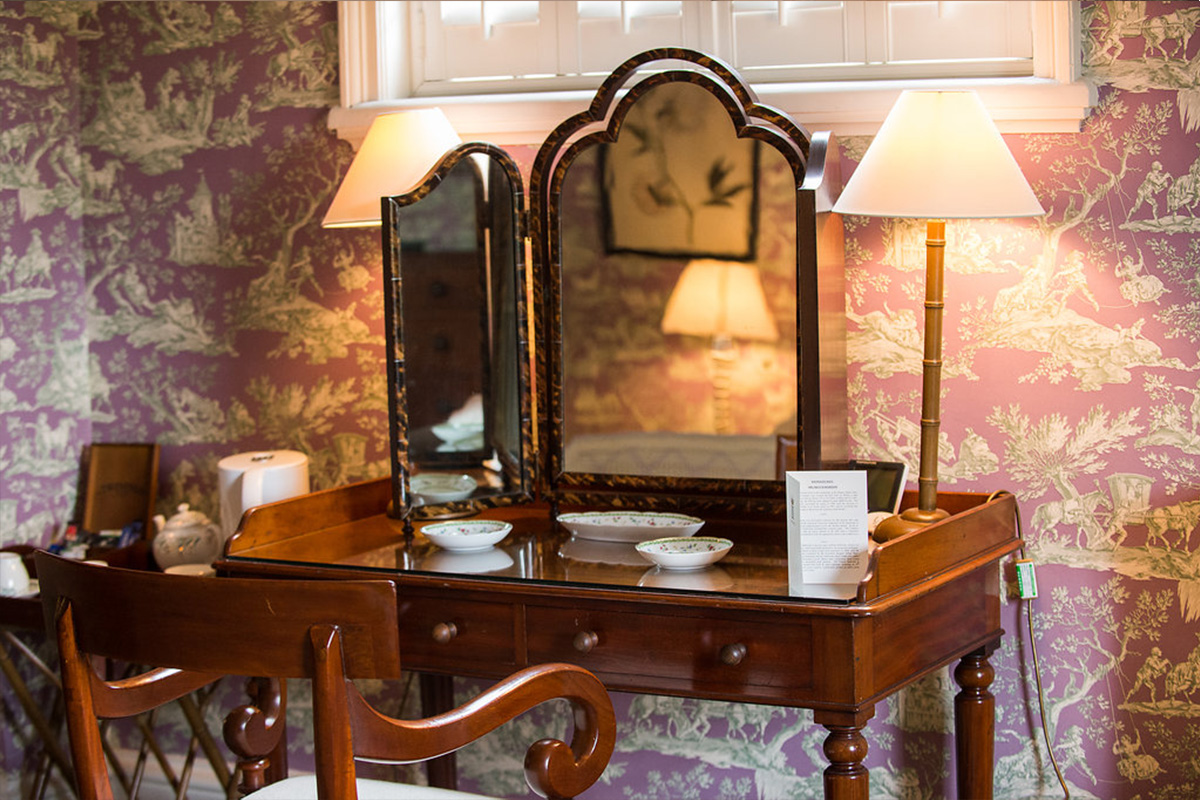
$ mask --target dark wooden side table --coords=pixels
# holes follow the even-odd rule
[[[35,595],[24,597],[0,597],[0,670],[37,734],[41,747],[28,797],[32,799],[44,797],[52,769],[57,769],[70,787],[74,789],[74,774],[70,758],[65,747],[62,729],[61,687],[56,669],[46,663],[20,634],[44,631],[42,604]],[[26,681],[20,664],[28,665],[58,690],[49,715]],[[28,570],[33,574],[32,547],[15,546],[2,549],[23,555]]]
[[[952,513],[949,519],[876,548],[856,599],[845,604],[788,597],[786,548],[782,521],[707,520],[704,533],[734,539],[735,547],[720,563],[720,587],[697,572],[693,589],[680,577],[668,588],[647,587],[654,568],[628,556],[633,546],[573,540],[553,522],[545,505],[493,509],[482,516],[510,521],[514,529],[488,564],[452,558],[418,534],[406,542],[401,525],[385,516],[390,483],[387,478],[300,497],[251,510],[217,566],[222,573],[249,576],[303,576],[328,579],[386,575],[399,584],[402,655],[406,668],[423,673],[423,698],[433,707],[445,704],[452,675],[496,679],[532,663],[568,660],[592,671],[614,690],[809,708],[826,731],[825,797],[834,800],[864,800],[869,796],[864,729],[880,700],[936,669],[955,662],[958,789],[961,798],[992,798],[994,703],[989,655],[1001,640],[999,561],[1019,547],[1013,497],[943,493],[938,504]],[[453,785],[453,761],[430,773],[442,785]]]

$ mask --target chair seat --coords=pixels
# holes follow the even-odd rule
[[[497,800],[489,796],[425,786],[361,778],[356,781],[358,800]],[[317,800],[316,778],[313,774],[288,778],[269,785],[247,796],[242,800]]]

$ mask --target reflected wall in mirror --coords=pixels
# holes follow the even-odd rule
[[[846,458],[842,224],[830,211],[837,188],[836,152],[827,133],[812,138],[784,114],[759,104],[727,65],[691,50],[665,49],[641,54],[626,62],[603,84],[589,110],[566,121],[549,136],[533,164],[531,196],[542,239],[539,252],[547,291],[539,324],[545,335],[545,442],[550,496],[557,501],[630,505],[778,509],[784,496],[777,463],[782,441],[797,442],[794,468],[813,469]]]
[[[475,143],[452,150],[413,193],[384,199],[385,280],[390,284],[387,294],[388,371],[392,453],[393,515],[430,517],[469,513],[479,507],[528,500],[532,493],[532,434],[524,270],[520,178],[512,159],[493,146]]]

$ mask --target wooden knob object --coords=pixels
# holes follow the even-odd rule
[[[595,648],[599,641],[598,635],[593,631],[581,631],[573,638],[573,646],[578,652],[586,654],[590,652]]]
[[[457,626],[452,622],[437,623],[433,628],[432,635],[435,642],[442,644],[446,644],[453,640],[458,634]]]
[[[720,659],[722,663],[731,666],[736,666],[740,664],[747,654],[747,650],[744,644],[738,643],[724,645],[720,651]]]

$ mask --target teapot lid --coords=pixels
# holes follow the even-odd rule
[[[177,513],[170,517],[164,525],[164,529],[171,528],[183,528],[208,525],[212,524],[210,519],[201,511],[191,510],[189,504],[183,503],[177,507]]]

